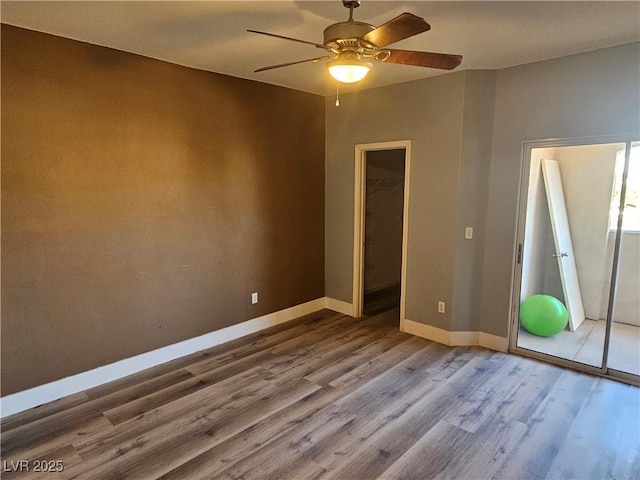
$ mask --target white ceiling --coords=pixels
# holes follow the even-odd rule
[[[261,30],[322,44],[322,31],[328,24],[346,20],[348,15],[340,0],[322,1],[236,1],[50,1],[1,1],[1,21],[5,23],[139,54],[186,66],[279,85],[323,95],[334,94],[336,86],[321,63],[307,63],[254,74],[255,68],[321,56],[324,52],[310,46],[249,33],[245,29]],[[384,1],[364,0],[354,14],[354,19],[378,25],[406,11],[422,17],[431,25],[431,30],[395,44],[393,48],[460,54],[465,58],[459,69],[497,69],[640,40],[640,1],[608,2],[535,1],[523,2],[444,1]],[[369,77],[355,87],[341,87],[341,91],[381,86],[440,74],[444,71],[417,67],[376,63]]]

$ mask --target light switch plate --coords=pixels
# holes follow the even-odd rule
[[[473,237],[473,227],[466,227],[465,230],[465,239],[472,239]]]

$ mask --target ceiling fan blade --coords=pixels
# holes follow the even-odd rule
[[[249,29],[248,32],[274,37],[282,39],[315,46],[315,47],[323,49],[330,51],[330,49],[324,45],[293,38],[280,35],[271,33],[254,30]]]
[[[315,62],[326,59],[332,58],[332,56],[325,56],[297,61],[268,66],[260,68],[254,71],[254,73],[283,67],[298,64],[309,62]]]
[[[387,49],[390,53],[389,58],[384,63],[390,63],[425,67],[451,70],[457,67],[462,61],[462,56],[458,55],[437,53],[416,51]]]
[[[431,26],[422,18],[405,12],[373,30],[362,37],[364,40],[381,48],[399,41],[429,30]]]

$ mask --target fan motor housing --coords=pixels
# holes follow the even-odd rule
[[[349,21],[345,22],[341,22],[330,25],[324,31],[324,45],[331,47],[341,46],[345,46],[345,40],[356,40],[375,29],[375,27],[367,23],[354,21]]]

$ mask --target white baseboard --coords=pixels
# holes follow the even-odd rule
[[[325,307],[326,308],[346,315],[353,316],[353,305],[350,303],[328,297],[325,297],[326,302]]]
[[[451,345],[450,340],[450,332],[439,328],[413,321],[405,318],[401,323],[403,332],[446,345]]]
[[[449,331],[411,320],[405,319],[402,323],[404,332],[434,341],[449,346],[479,346],[493,350],[507,352],[508,348],[508,338],[475,331]]]
[[[8,416],[141,371],[183,356],[191,354],[268,328],[326,308],[347,315],[353,315],[353,304],[329,297],[324,297],[314,300],[228,327],[132,357],[120,361],[0,398],[0,417]],[[479,332],[452,332],[406,319],[402,323],[404,332],[451,346],[468,346],[477,345],[494,350],[506,352],[508,343],[507,338]]]
[[[326,297],[322,297],[311,301],[253,319],[180,342],[103,366],[0,398],[0,417],[11,415],[64,397],[144,370],[180,357],[194,353],[300,317],[326,308],[350,315],[352,310],[351,304]]]
[[[509,338],[481,332],[478,333],[479,339],[479,346],[485,347],[485,348],[505,353],[509,352],[508,351],[508,339]]]

